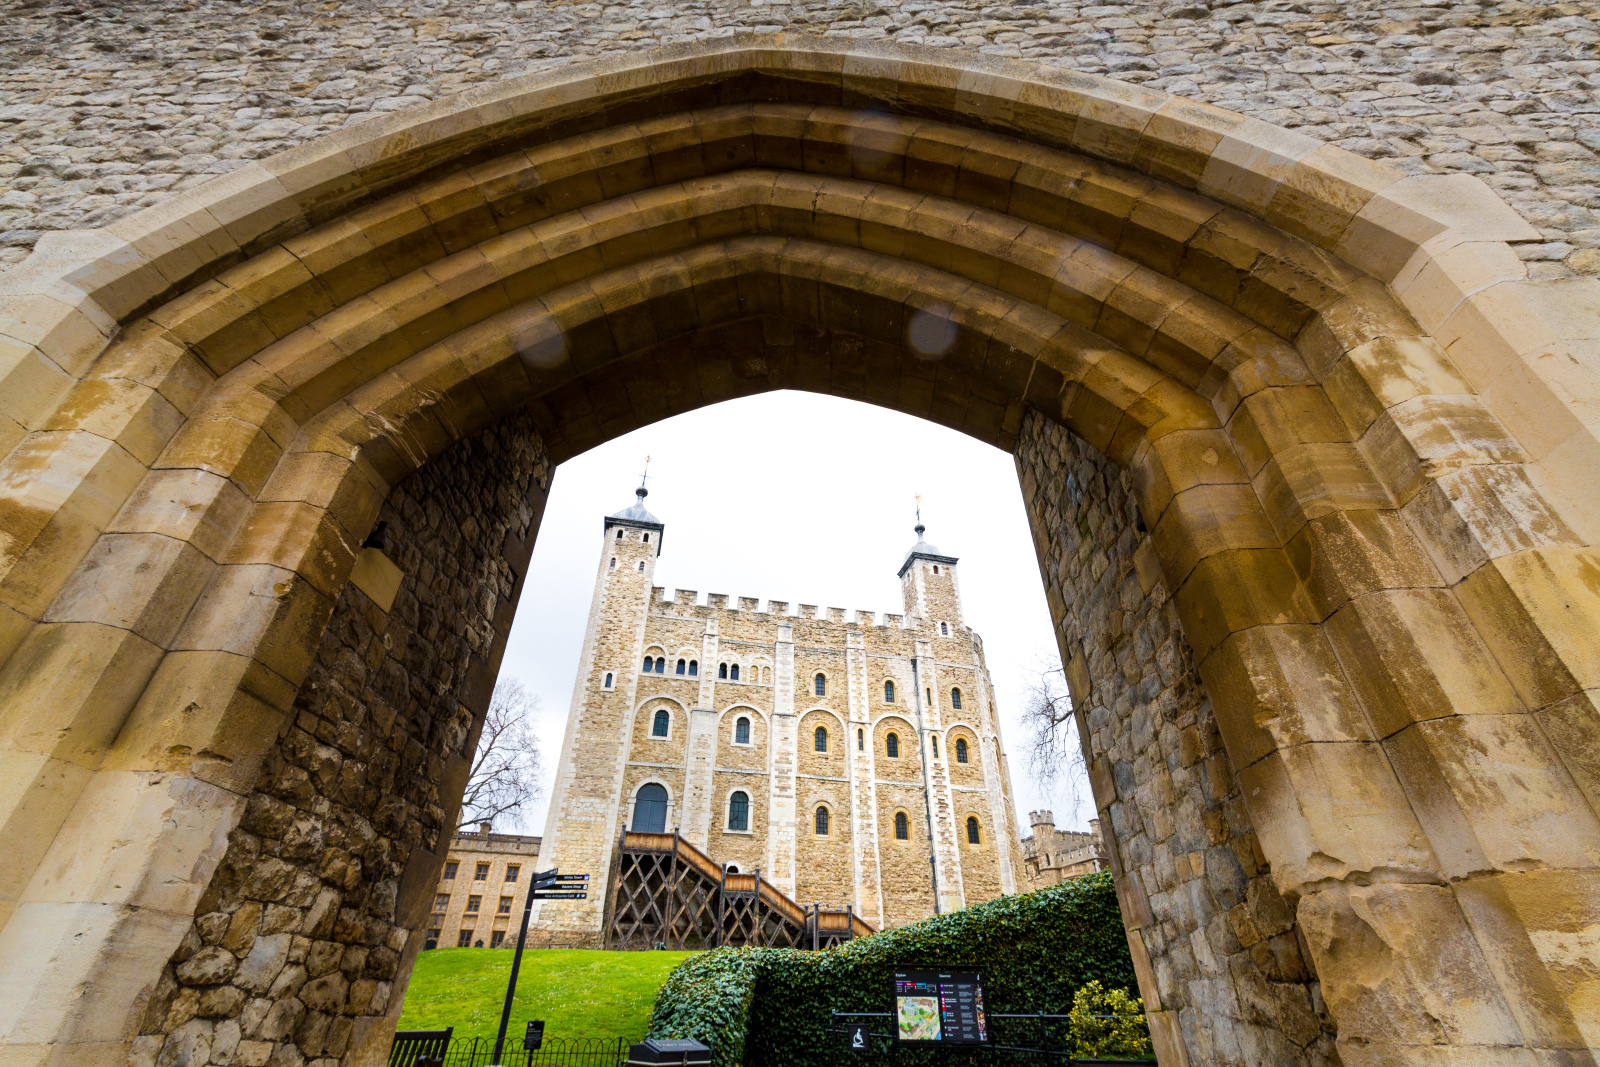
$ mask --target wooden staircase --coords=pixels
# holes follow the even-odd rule
[[[661,945],[673,951],[749,945],[817,950],[832,947],[852,938],[876,932],[872,926],[853,914],[853,905],[840,909],[802,906],[755,873],[731,873],[675,831],[668,833],[623,832],[620,839],[607,910],[606,946],[621,950],[646,950]]]

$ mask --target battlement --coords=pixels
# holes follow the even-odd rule
[[[789,601],[742,596],[735,597],[720,593],[707,593],[702,604],[697,590],[674,589],[670,594],[665,586],[653,586],[651,600],[654,606],[690,607],[716,611],[741,612],[865,627],[880,626],[905,629],[908,616],[888,612],[880,613],[872,609],[855,609],[806,603],[793,604]],[[964,626],[963,632],[971,632]]]

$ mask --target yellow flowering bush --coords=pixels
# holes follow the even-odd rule
[[[1148,1055],[1151,1047],[1141,999],[1130,995],[1126,989],[1104,990],[1099,980],[1092,980],[1077,990],[1070,1015],[1070,1026],[1077,1057],[1086,1058],[1115,1057],[1136,1057]]]

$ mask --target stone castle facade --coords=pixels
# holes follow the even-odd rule
[[[1056,827],[1053,812],[1047,810],[1030,812],[1031,833],[1020,840],[1026,887],[1031,890],[1058,884],[1072,878],[1108,869],[1109,865],[1099,819],[1090,819],[1088,831],[1061,830]]]
[[[534,875],[541,842],[540,837],[493,832],[491,824],[484,821],[475,832],[462,827],[454,835],[436,887],[424,948],[453,947],[515,948],[530,881]]]
[[[588,901],[539,903],[536,924],[546,944],[591,944],[601,938],[612,862],[623,830],[677,831],[719,863],[760,876],[800,902],[846,907],[879,927],[897,925],[1025,888],[995,699],[979,637],[963,619],[957,561],[920,538],[900,567],[905,611],[878,618],[871,612],[758,600],[680,590],[670,600],[653,579],[666,527],[644,508],[641,488],[637,505],[606,518],[595,593],[544,838],[544,865],[593,876]]]

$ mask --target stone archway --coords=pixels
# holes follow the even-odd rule
[[[102,230],[52,236],[11,276],[3,313],[17,391],[0,471],[0,712],[4,717],[4,1040],[18,1062],[186,1061],[369,1060],[385,1047],[473,737],[492,683],[552,464],[634,427],[714,401],[779,387],[825,391],[924,415],[1015,453],[1117,863],[1124,912],[1163,1062],[1328,1062],[1334,1034],[1343,1063],[1591,1062],[1599,1041],[1597,721],[1600,504],[1585,326],[1547,286],[1527,284],[1505,243],[1534,232],[1472,178],[1406,176],[1258,120],[1052,67],[819,39],[757,37],[570,66],[374,121],[240,170]],[[381,516],[400,586],[375,599],[349,576]]]

